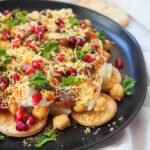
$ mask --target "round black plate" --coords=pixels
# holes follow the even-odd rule
[[[122,58],[124,65],[122,70],[121,68],[121,72],[123,76],[127,75],[137,80],[136,86],[133,90],[135,96],[125,96],[121,102],[118,102],[118,108],[117,115],[111,121],[104,125],[100,127],[101,128],[98,134],[92,134],[99,128],[92,129],[91,127],[91,133],[85,134],[84,131],[85,127],[78,125],[77,124],[77,128],[71,127],[65,130],[63,135],[57,136],[57,143],[47,143],[44,147],[40,148],[41,150],[60,149],[68,150],[75,149],[87,149],[87,148],[91,149],[91,146],[97,144],[97,143],[101,144],[109,139],[128,125],[129,122],[134,118],[136,114],[139,110],[144,100],[146,92],[147,86],[147,82],[145,66],[143,57],[139,46],[137,42],[131,34],[125,29],[116,23],[100,14],[84,8],[74,5],[65,3],[46,1],[40,0],[42,1],[36,1],[32,0],[28,1],[23,1],[9,1],[0,2],[0,11],[7,9],[11,10],[18,7],[22,9],[26,9],[30,11],[35,10],[42,10],[48,8],[53,9],[68,8],[72,8],[77,15],[78,19],[90,19],[95,27],[99,29],[104,29],[107,36],[110,40],[115,42],[111,49],[111,62],[115,65],[116,58]],[[23,138],[16,138],[6,137],[6,139],[0,142],[0,150],[7,150],[9,149],[14,150],[26,150],[28,149],[35,150],[35,147],[23,147],[23,143],[22,145]],[[116,121],[116,124],[111,124]],[[123,119],[118,119],[121,117]]]

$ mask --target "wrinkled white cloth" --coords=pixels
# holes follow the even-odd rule
[[[93,149],[100,150],[150,150],[150,0],[107,0],[107,2],[111,2],[119,6],[125,10],[128,14],[130,19],[129,24],[126,28],[128,31],[132,33],[139,43],[142,49],[142,50],[145,60],[147,71],[148,84],[148,88],[146,98],[144,103],[141,109],[137,115],[127,128],[126,128],[119,134],[115,137],[113,138],[109,141],[98,147],[97,147]],[[76,4],[81,0],[63,0],[63,1],[76,3]]]

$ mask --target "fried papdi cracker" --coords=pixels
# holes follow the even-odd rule
[[[80,5],[88,8],[98,12],[110,18],[118,23],[123,26],[126,26],[128,24],[128,20],[129,20],[128,16],[124,10],[117,6],[113,4],[105,2],[101,0],[82,0],[80,3]]]
[[[99,126],[103,124],[104,124],[112,119],[115,115],[117,111],[117,105],[115,101],[109,96],[107,94],[102,93],[99,95],[103,97],[104,99],[105,97],[106,103],[107,101],[107,106],[104,111],[100,112],[91,111],[89,112],[84,112],[80,113],[74,112],[71,113],[72,118],[80,124],[86,126]]]
[[[33,135],[37,133],[45,127],[47,120],[48,119],[44,119],[40,121],[38,121],[31,127],[26,131],[17,131],[16,128],[16,123],[15,123],[13,115],[12,115],[8,112],[0,112],[0,132],[1,132],[6,135],[14,137],[25,137]]]
[[[114,84],[119,83],[120,84],[122,80],[121,74],[120,73],[118,69],[114,67],[112,67],[112,76],[110,82],[107,84],[102,84],[102,91],[104,91],[108,92]]]

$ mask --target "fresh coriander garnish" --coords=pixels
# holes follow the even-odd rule
[[[130,77],[126,77],[122,82],[122,85],[124,89],[125,94],[128,95],[133,95],[133,92],[127,91],[128,90],[135,87],[136,81],[135,79],[134,81],[134,79]]]
[[[71,76],[67,78],[63,77],[61,77],[62,83],[62,85],[60,86],[64,87],[69,86],[73,83],[77,85],[80,85],[81,83],[81,78],[73,76]]]
[[[72,25],[76,25],[80,24],[80,21],[76,18],[73,17],[69,19],[71,20],[69,21]]]
[[[6,138],[4,136],[0,136],[0,141],[4,140]]]
[[[100,29],[102,30],[95,31],[95,33],[98,37],[99,38],[103,40],[106,38],[104,30]]]
[[[39,88],[44,87],[45,87],[50,84],[49,83],[49,82],[44,74],[40,71],[36,71],[35,74],[30,77],[29,81],[29,85],[34,85]]]
[[[50,53],[51,51],[58,52],[60,48],[59,49],[58,42],[54,41],[52,41],[47,43],[46,44],[44,47],[44,54],[43,52],[44,57],[47,57],[45,58],[50,59],[51,58]]]
[[[6,53],[6,49],[0,49],[0,53],[1,61],[2,66],[5,67],[9,62],[10,58],[8,54]]]
[[[78,59],[83,60],[84,55],[85,57],[85,52],[80,50],[76,50],[76,54]]]
[[[37,142],[35,145],[35,147],[42,147],[46,142],[50,141],[54,141],[55,143],[56,139],[56,135],[57,136],[55,131],[54,130],[50,130],[49,132],[44,133],[44,135],[38,137]]]

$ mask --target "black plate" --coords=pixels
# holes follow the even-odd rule
[[[101,144],[109,139],[114,135],[115,135],[125,127],[127,126],[130,121],[134,118],[136,114],[139,110],[144,100],[147,88],[147,82],[146,71],[143,57],[139,46],[137,42],[131,34],[125,29],[116,23],[100,14],[84,8],[74,5],[65,3],[45,1],[29,1],[9,1],[0,2],[0,11],[7,9],[11,10],[18,7],[29,10],[29,11],[36,10],[41,10],[47,8],[53,9],[68,8],[72,8],[77,15],[79,19],[90,19],[92,22],[94,27],[101,29],[104,29],[107,36],[110,40],[115,42],[116,44],[113,45],[111,51],[111,62],[115,65],[116,58],[122,58],[124,65],[122,70],[121,68],[121,72],[123,76],[127,75],[134,78],[137,82],[136,86],[133,90],[135,96],[125,96],[123,100],[118,103],[118,108],[117,115],[108,123],[102,126],[100,131],[96,135],[92,134],[99,128],[91,129],[91,133],[85,135],[84,131],[85,127],[78,125],[77,128],[71,127],[65,130],[63,135],[57,136],[57,143],[47,143],[44,147],[40,148],[41,150],[60,149],[68,150],[75,149],[80,149],[87,148],[91,149],[91,146],[97,144]],[[33,147],[28,148],[23,146],[22,142],[24,138],[13,138],[7,137],[6,140],[0,142],[0,150],[6,150],[10,149],[19,150],[36,149]],[[110,132],[110,128],[114,128],[114,131]],[[116,121],[116,125],[111,124]],[[123,117],[123,120],[118,118]]]

